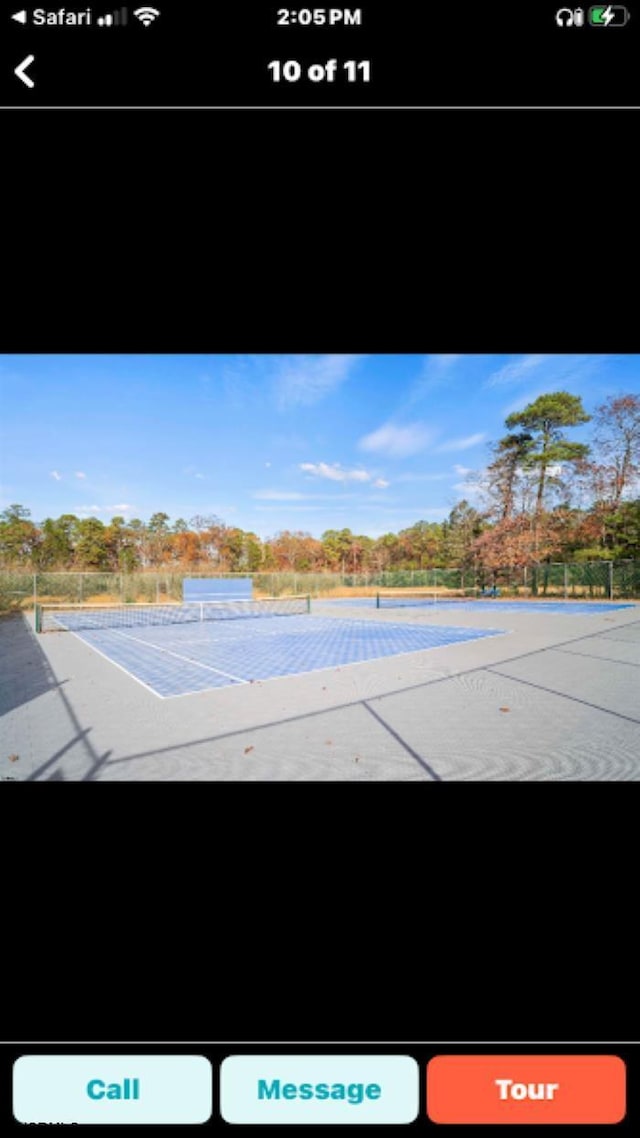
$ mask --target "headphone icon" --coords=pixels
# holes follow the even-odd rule
[[[556,13],[555,19],[558,26],[565,27],[569,27],[574,26],[579,27],[584,25],[584,9],[578,8],[573,11],[567,8],[561,8]]]

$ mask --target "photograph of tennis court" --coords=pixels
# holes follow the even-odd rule
[[[45,631],[36,634],[30,617],[17,617],[2,629],[12,674],[3,676],[6,741],[21,758],[2,772],[23,779],[226,780],[476,780],[640,779],[640,608],[633,604],[561,602],[442,601],[393,593],[374,597],[309,602],[305,600],[190,602],[185,605],[94,607],[92,612],[43,607],[37,614]]]
[[[0,483],[0,782],[58,781],[187,782],[395,782],[640,781],[640,401],[637,356],[534,356],[99,356],[1,357],[3,466]],[[93,430],[81,428],[80,405]]]

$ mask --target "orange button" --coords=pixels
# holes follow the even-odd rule
[[[434,1057],[427,1065],[427,1113],[432,1122],[454,1124],[616,1124],[624,1118],[626,1110],[626,1070],[624,1062],[617,1056],[586,1055],[580,1056],[507,1055],[503,1056],[451,1055]]]

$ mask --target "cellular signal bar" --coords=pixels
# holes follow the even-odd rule
[[[97,18],[96,22],[98,26],[126,26],[128,22],[128,9],[124,7]]]

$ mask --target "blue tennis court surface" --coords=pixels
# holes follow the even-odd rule
[[[489,600],[438,600],[434,603],[431,599],[423,602],[399,596],[391,601],[388,597],[384,601],[379,611],[392,611],[396,609],[413,608],[419,611],[491,611],[499,614],[503,612],[523,612],[552,613],[568,615],[598,614],[635,607],[633,603],[617,603],[546,601],[537,602]],[[312,605],[325,604],[376,608],[376,598],[355,597],[315,600]]]
[[[160,696],[169,697],[351,664],[504,634],[502,630],[403,624],[302,616],[276,616],[194,624],[91,630],[73,633]]]

